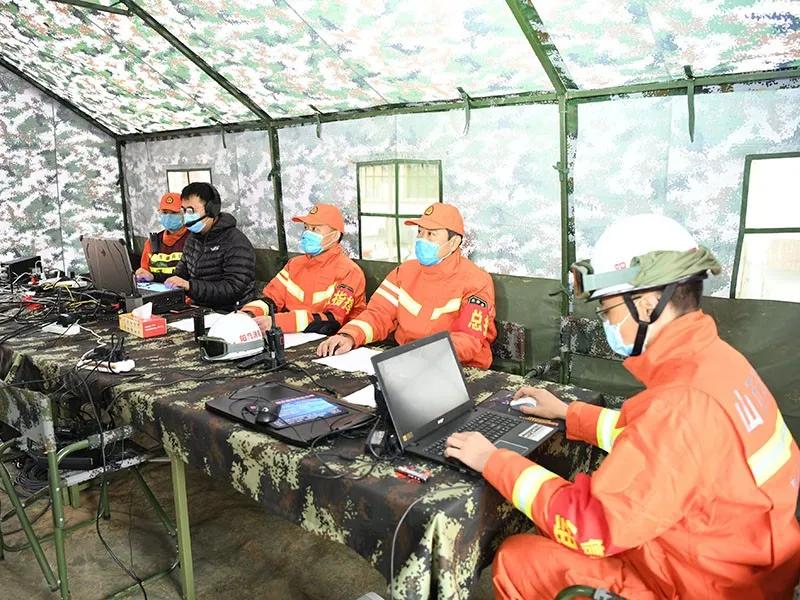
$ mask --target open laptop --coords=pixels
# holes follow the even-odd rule
[[[81,236],[80,240],[92,280],[96,289],[113,292],[127,298],[141,298],[141,303],[153,302],[153,312],[160,313],[184,306],[184,291],[169,288],[162,283],[151,282],[143,283],[136,283],[125,241],[119,239],[97,238]]]
[[[453,466],[454,461],[443,454],[447,437],[456,431],[479,431],[498,447],[508,449],[526,456],[552,435],[557,428],[527,421],[521,417],[475,406],[467,388],[464,377],[448,332],[443,332],[387,351],[372,357],[373,366],[402,451],[437,462]]]

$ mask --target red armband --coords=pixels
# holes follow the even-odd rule
[[[488,302],[479,296],[473,295],[463,301],[458,317],[454,325],[453,330],[465,333],[481,339],[486,337],[491,320],[491,316]]]

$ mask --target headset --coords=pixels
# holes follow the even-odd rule
[[[221,198],[219,192],[213,184],[207,183],[212,193],[212,197],[210,201],[206,203],[205,207],[206,215],[212,218],[215,218],[219,216],[221,211]]]

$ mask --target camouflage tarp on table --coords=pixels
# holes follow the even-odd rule
[[[87,389],[121,420],[129,422],[160,441],[167,451],[211,476],[228,481],[237,490],[306,529],[354,548],[389,578],[392,536],[400,517],[414,500],[425,497],[410,511],[398,533],[395,556],[395,598],[467,598],[483,566],[489,563],[496,547],[507,535],[528,529],[531,524],[482,480],[415,459],[398,461],[403,464],[417,464],[433,470],[434,477],[424,486],[394,476],[394,463],[376,463],[363,452],[364,439],[339,438],[333,445],[320,444],[317,451],[341,478],[323,469],[320,460],[308,449],[296,448],[205,411],[204,402],[257,382],[280,380],[314,389],[317,385],[300,371],[286,370],[265,375],[258,367],[244,372],[229,365],[204,363],[190,333],[170,331],[168,336],[147,340],[130,337],[124,342],[137,367],[127,376],[72,370],[79,357],[96,344],[90,333],[58,338],[33,331],[16,336],[0,347],[0,374],[9,382],[50,392],[55,397],[68,390],[85,395]],[[585,445],[566,441],[560,433],[538,451],[535,458],[561,475],[572,477],[577,471],[595,468],[601,453]],[[346,395],[369,384],[366,376],[346,375],[310,361],[312,344],[288,350],[287,355],[310,372],[318,382]],[[471,393],[480,401],[498,389],[520,385],[522,378],[497,372],[465,369]],[[542,382],[565,399],[594,399],[594,393]],[[96,324],[91,327],[105,338],[110,331]],[[0,336],[14,328],[0,325]]]

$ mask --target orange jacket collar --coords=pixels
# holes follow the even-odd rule
[[[171,232],[167,230],[164,231],[163,240],[165,245],[172,246],[185,235],[188,233],[188,229],[185,227],[181,227],[180,229],[174,232]]]
[[[457,273],[458,273],[462,258],[461,249],[457,248],[452,254],[439,263],[431,266],[421,266],[421,271],[423,276],[435,279],[446,279]]]
[[[338,242],[332,246],[319,254],[313,256],[305,254],[300,255],[308,262],[318,264],[322,266],[335,259],[335,257],[342,253],[342,249],[341,244]]]
[[[686,359],[703,351],[714,341],[718,338],[717,328],[713,319],[702,311],[698,310],[680,317],[667,326],[652,344],[648,345],[641,355],[626,359],[623,364],[630,373],[646,386],[651,386],[658,381],[660,372],[672,370],[665,367],[674,361]]]

